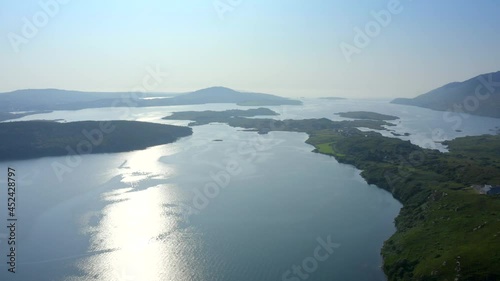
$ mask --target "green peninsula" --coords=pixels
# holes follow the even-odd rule
[[[489,135],[459,138],[445,143],[450,149],[450,153],[442,153],[436,150],[425,149],[400,139],[385,137],[375,132],[363,132],[355,127],[380,127],[386,122],[375,120],[358,120],[337,122],[326,119],[288,120],[258,119],[237,117],[227,119],[226,123],[231,126],[254,129],[260,133],[266,133],[272,131],[284,131],[305,132],[310,136],[306,142],[315,147],[315,152],[333,156],[341,163],[350,164],[361,170],[361,174],[369,184],[373,184],[390,192],[404,205],[395,221],[397,232],[383,245],[382,252],[384,263],[383,268],[390,281],[428,280],[500,280],[500,195],[491,195],[479,194],[472,186],[491,185],[497,187],[500,183],[500,136]]]
[[[498,280],[500,275],[500,231],[500,196],[481,195],[471,188],[472,185],[498,185],[500,181],[500,136],[465,137],[448,142],[450,153],[442,153],[435,150],[424,149],[402,140],[384,137],[374,132],[357,132],[353,130],[348,138],[326,129],[326,131],[313,132],[307,142],[315,146],[317,152],[334,156],[339,162],[353,165],[362,171],[362,176],[370,183],[387,190],[405,205],[396,219],[397,232],[386,242],[382,250],[384,261],[384,269],[390,280],[457,280]],[[493,149],[497,153],[490,153]]]
[[[69,154],[112,153],[144,149],[148,147],[175,142],[178,139],[192,134],[192,128],[132,121],[90,121],[63,123],[48,121],[27,121],[23,122],[10,122],[0,123],[0,161],[11,160],[28,159],[49,156],[64,156]]]

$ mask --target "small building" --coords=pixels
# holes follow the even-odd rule
[[[472,185],[472,188],[476,190],[479,194],[494,195],[500,194],[500,186],[484,185]]]

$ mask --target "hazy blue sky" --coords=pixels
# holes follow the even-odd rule
[[[147,69],[159,67],[162,72],[168,72],[152,90],[169,92],[186,91],[217,85],[243,90],[258,91],[291,96],[393,97],[412,97],[452,81],[460,81],[482,73],[500,70],[500,0],[401,0],[397,13],[392,13],[390,22],[374,25],[372,11],[386,10],[391,0],[354,1],[350,0],[284,0],[280,1],[260,0],[147,0],[143,1],[93,0],[60,0],[60,4],[56,0],[18,1],[0,0],[0,92],[24,88],[57,88],[96,91],[127,91],[142,85],[143,78],[149,75]],[[354,41],[356,27],[364,30],[368,23],[373,37],[347,60],[340,48],[342,42],[357,48]],[[50,2],[59,4],[44,9],[41,4]],[[30,25],[38,30],[34,33]]]

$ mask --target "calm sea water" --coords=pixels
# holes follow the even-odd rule
[[[17,261],[15,274],[7,272],[7,227],[0,228],[0,280],[149,280],[295,280],[385,280],[381,267],[380,247],[394,231],[393,221],[401,206],[389,193],[365,182],[354,167],[337,163],[332,157],[311,153],[312,147],[304,143],[306,134],[278,132],[263,136],[219,124],[194,127],[194,134],[175,143],[126,153],[81,156],[78,163],[66,157],[52,157],[23,161],[0,162],[0,216],[0,223],[7,225],[5,214],[7,193],[5,179],[7,166],[17,170]],[[417,108],[389,104],[385,101],[328,101],[306,100],[304,106],[271,107],[282,115],[276,118],[309,118],[324,117],[341,120],[334,112],[355,110],[368,110],[401,116],[393,129],[400,133],[411,133],[406,139],[418,144],[443,149],[437,141],[462,135],[488,133],[500,124],[499,119],[465,116],[459,127],[443,118],[443,113]],[[22,119],[105,120],[125,119],[165,123],[159,119],[173,111],[239,108],[231,104],[130,109],[92,109],[76,111],[63,111],[31,116]],[[54,171],[54,164],[74,164],[60,179]],[[184,125],[184,120],[167,123]],[[438,140],[436,130],[443,132]]]

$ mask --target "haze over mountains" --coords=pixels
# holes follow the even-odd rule
[[[72,91],[53,89],[47,89],[21,90],[0,94],[0,113],[13,112],[59,110],[76,110],[88,108],[119,107],[146,107],[155,106],[188,105],[211,103],[235,103],[241,105],[301,105],[300,101],[290,99],[268,94],[243,92],[233,90],[228,88],[220,87],[213,87],[192,92],[173,96],[171,94],[116,92],[112,93]]]
[[[483,74],[462,82],[456,82],[450,83],[412,99],[404,98],[393,99],[392,103],[405,105],[409,105],[427,108],[442,111],[451,111],[459,113],[465,113],[490,117],[500,118],[500,70],[498,72]]]

